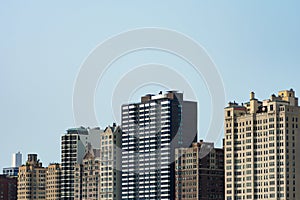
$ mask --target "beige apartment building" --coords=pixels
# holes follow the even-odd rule
[[[86,148],[86,153],[83,159],[82,164],[75,164],[74,192],[75,200],[103,200],[116,200],[120,199],[121,189],[121,174],[120,167],[121,143],[121,131],[120,127],[114,124],[112,127],[108,126],[104,131],[100,133],[100,149],[93,149],[89,143]]]
[[[45,188],[46,168],[42,167],[42,163],[37,159],[37,154],[28,154],[28,161],[27,159],[26,165],[23,165],[19,167],[18,180],[18,194],[17,196],[18,200],[29,200],[33,199],[40,200],[44,200],[46,195]]]
[[[116,126],[114,123],[113,126],[109,126],[103,131],[105,132],[100,133],[100,147],[101,145],[100,154],[100,158],[101,164],[100,162],[101,173],[100,182],[101,184],[100,189],[99,200],[117,200],[121,199],[121,137],[122,135],[120,126]]]
[[[300,117],[300,109],[298,105],[298,99],[295,95],[295,93],[292,89],[278,92],[277,96],[273,94],[269,99],[262,101],[257,100],[253,91],[250,95],[250,101],[240,105],[236,103],[229,103],[229,106],[225,108],[225,138],[224,142],[225,158],[225,200],[263,199],[274,200],[300,200],[300,147],[299,143]]]
[[[83,163],[81,164],[76,164],[75,167],[75,173],[74,188],[75,200],[98,200],[99,198],[99,189],[100,171],[100,167],[99,150],[93,149],[92,149],[91,145],[88,145],[86,154],[85,155],[83,159]]]
[[[47,168],[46,175],[46,199],[49,200],[56,200],[60,199],[60,195],[61,179],[61,168],[60,164],[55,163],[51,163]]]
[[[28,159],[25,165],[19,166],[18,181],[18,200],[27,200],[31,199],[46,200],[60,200],[60,193],[61,171],[60,164],[50,164],[47,168],[43,167],[41,162],[37,158],[37,154],[28,154]]]

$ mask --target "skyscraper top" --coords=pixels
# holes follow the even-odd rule
[[[181,93],[177,91],[167,91],[167,93],[163,94],[161,90],[159,93],[160,94],[155,95],[151,94],[147,94],[147,95],[141,97],[141,102],[144,103],[145,103],[152,100],[163,99],[167,98],[168,99],[174,99],[176,96],[179,100],[183,100],[183,93]]]
[[[12,167],[18,167],[22,165],[22,153],[21,155],[20,150],[18,153],[14,153],[12,156]]]
[[[238,103],[234,102],[229,102],[229,104],[227,108],[232,108],[244,110],[251,113],[262,112],[267,112],[268,108],[266,107],[267,103],[272,102],[280,102],[283,104],[285,104],[293,106],[298,106],[298,99],[295,95],[295,91],[292,89],[288,90],[283,90],[278,92],[278,96],[277,96],[274,94],[271,95],[270,99],[265,99],[267,100],[260,101],[255,98],[255,93],[253,92],[250,93],[250,101],[245,103],[242,103],[240,106]]]

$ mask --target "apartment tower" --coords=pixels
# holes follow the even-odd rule
[[[183,94],[175,91],[170,91],[165,94],[161,92],[157,95],[146,95],[141,98],[141,102],[137,103],[122,105],[122,200],[137,199],[175,199],[175,148],[191,146],[192,142],[196,142],[197,138],[197,102],[183,101]]]
[[[75,200],[97,200],[101,198],[99,198],[100,180],[100,153],[99,149],[92,149],[92,146],[89,144],[86,149],[86,153],[81,164],[76,164],[75,167],[75,186],[74,190],[75,194]]]
[[[101,170],[100,183],[101,183],[100,188],[100,192],[99,196],[101,200],[117,200],[121,199],[121,142],[122,132],[120,126],[116,126],[114,123],[113,126],[108,126],[100,135],[100,166]]]
[[[61,185],[61,168],[60,164],[56,163],[50,163],[46,170],[46,199],[49,200],[56,200],[60,199],[60,197],[61,189],[60,191]]]
[[[224,200],[224,153],[223,149],[215,148],[213,143],[209,143],[201,141],[193,144],[191,148],[179,148],[175,150],[175,154],[176,158],[175,167],[176,177],[175,200]]]
[[[296,200],[300,199],[300,164],[300,154],[299,135],[300,109],[298,105],[298,99],[295,95],[295,93],[292,89],[278,92],[277,96],[273,94],[269,99],[262,101],[257,100],[253,91],[250,95],[250,101],[240,105],[236,103],[229,103],[229,106],[225,108],[225,138],[224,142],[225,156],[225,200],[259,199],[278,200]]]
[[[91,199],[100,200],[117,200],[121,199],[121,132],[121,128],[115,124],[112,126],[108,126],[104,131],[100,133],[100,149],[93,149],[91,145],[89,144],[86,149],[86,153],[81,164],[75,164],[75,200],[93,200]]]
[[[100,148],[100,134],[101,130],[98,128],[91,129],[82,127],[76,128],[68,129],[66,134],[62,136],[61,143],[61,200],[74,200],[74,172],[76,163],[81,165],[86,152],[86,148],[88,144],[91,144],[93,148],[98,149]]]
[[[19,152],[15,153],[12,155],[12,167],[18,167],[22,165],[22,154]]]
[[[37,154],[28,154],[28,159],[25,165],[23,165],[19,167],[18,180],[18,192],[17,190],[18,195],[17,196],[18,200],[30,200],[28,199],[44,200],[46,196],[45,186],[46,180],[45,182],[46,176],[46,168],[42,167],[42,163],[37,159]]]

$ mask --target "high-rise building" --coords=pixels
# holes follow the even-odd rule
[[[46,176],[46,168],[42,167],[42,163],[37,159],[37,154],[28,154],[28,159],[26,163],[26,165],[23,165],[19,167],[18,180],[18,200],[27,200],[31,199],[44,200],[46,196],[45,186],[46,180],[45,182]]]
[[[60,164],[56,163],[53,163],[49,165],[46,170],[46,200],[56,200],[60,199],[60,195],[61,191],[60,192],[61,182],[61,168]]]
[[[100,138],[100,166],[101,170],[100,183],[100,190],[99,199],[104,200],[104,199],[111,200],[117,200],[121,199],[121,140],[122,134],[120,126],[116,126],[114,123],[113,126],[109,126],[101,133]]]
[[[100,180],[100,150],[98,149],[92,149],[91,145],[87,145],[87,151],[85,155],[81,164],[76,164],[75,167],[74,190],[74,194],[75,200],[97,200],[101,198],[99,198]]]
[[[104,131],[100,133],[100,149],[92,149],[92,145],[87,145],[86,153],[81,164],[75,164],[75,200],[89,200],[93,199],[98,200],[119,200],[121,192],[121,173],[120,169],[121,159],[121,131],[120,127],[114,124],[112,127],[108,126]]]
[[[19,151],[18,153],[14,153],[12,157],[12,167],[18,167],[22,165],[22,155]]]
[[[176,184],[175,188],[176,194],[175,199],[178,200],[224,200],[224,153],[223,149],[214,148],[214,144],[201,141],[197,143],[193,143],[192,147],[188,148],[179,148],[175,150],[176,161],[175,164],[176,180],[175,184]]]
[[[225,108],[225,139],[224,143],[225,157],[225,200],[262,199],[276,200],[280,199],[289,200],[296,200],[300,199],[300,147],[299,143],[300,131],[300,109],[298,105],[298,100],[293,89],[289,90],[280,91],[277,96],[273,94],[269,99],[262,101],[257,100],[253,91],[250,95],[250,101],[240,105],[236,103],[229,103],[229,106]]]
[[[175,148],[184,147],[189,147],[192,143],[197,141],[197,102],[183,101],[183,94],[174,91],[170,91],[165,94],[151,95],[142,96],[140,103],[135,103],[122,105],[122,199],[126,200],[133,199],[175,199]]]
[[[3,168],[3,174],[6,175],[13,177],[17,177],[18,176],[19,166],[23,165],[22,164],[22,155],[19,151],[18,153],[13,154],[12,159],[12,166],[10,167]]]
[[[0,200],[17,200],[17,179],[15,177],[11,177],[4,175],[0,175]]]
[[[62,136],[61,145],[61,171],[62,175],[61,182],[61,200],[74,200],[74,170],[76,164],[81,164],[85,155],[85,151],[87,144],[91,144],[93,148],[98,149],[100,148],[100,134],[102,131],[98,128],[91,129],[82,127],[78,128],[68,129],[66,134]]]

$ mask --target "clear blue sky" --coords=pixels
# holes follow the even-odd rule
[[[82,62],[98,44],[111,36],[130,29],[144,27],[159,27],[173,29],[191,37],[205,48],[217,66],[222,76],[226,92],[226,100],[247,101],[250,91],[255,91],[258,98],[266,99],[278,90],[294,88],[299,97],[300,91],[300,11],[300,3],[296,1],[228,1],[176,1],[95,1],[88,1],[81,3],[74,1],[48,1],[47,3],[39,1],[2,1],[0,7],[0,23],[1,27],[0,36],[0,120],[1,126],[0,155],[0,167],[10,166],[12,153],[19,151],[23,152],[23,162],[27,153],[36,151],[44,164],[55,161],[60,162],[60,138],[66,129],[74,126],[72,106],[72,96],[74,83]],[[169,58],[156,53],[148,54],[143,59],[138,53],[118,63],[131,66],[155,59],[156,62]],[[114,122],[110,113],[97,113],[100,117],[99,126],[103,127]],[[204,116],[199,123],[199,132],[205,132],[208,121]],[[106,93],[102,91],[97,91],[96,98],[96,109],[101,111],[101,98],[97,98],[99,93]],[[200,105],[206,113],[205,103],[210,101],[208,96],[203,94],[203,99]],[[138,91],[136,96],[145,91]],[[200,80],[199,85],[205,89]],[[119,78],[111,77],[112,81]],[[158,91],[148,91],[153,94]]]

